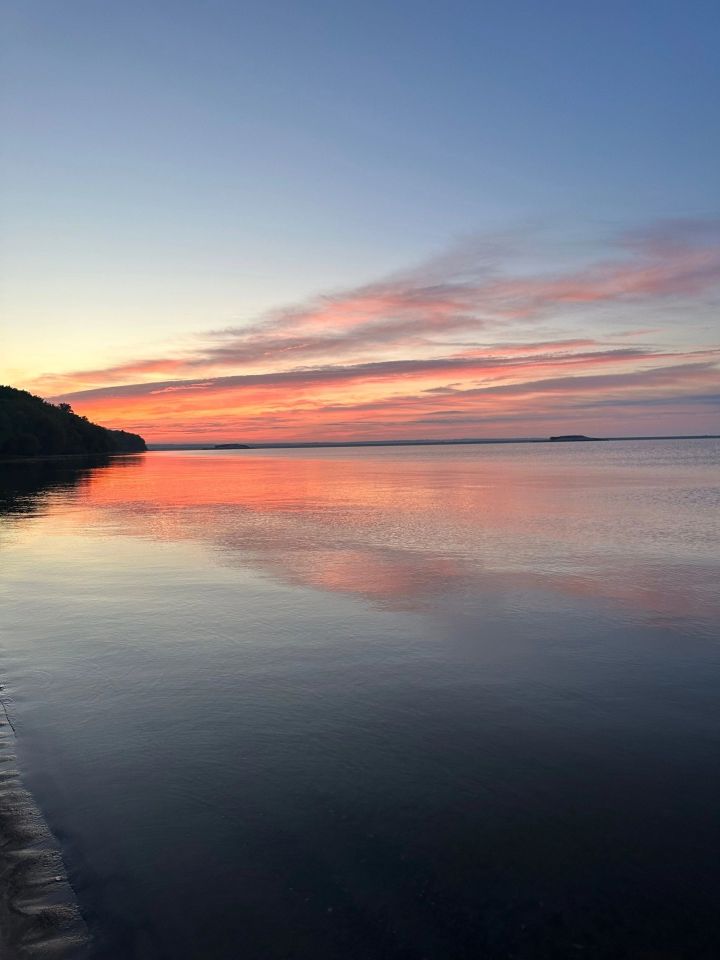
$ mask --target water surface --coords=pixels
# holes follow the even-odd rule
[[[558,445],[150,453],[97,465],[65,463],[8,467],[1,500],[4,601],[0,661],[26,783],[58,842],[101,960],[412,958],[717,957],[720,953],[720,766],[719,568],[720,444],[711,440]]]

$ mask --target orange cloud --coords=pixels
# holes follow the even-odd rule
[[[706,316],[708,298],[720,279],[720,242],[716,231],[683,223],[620,239],[618,256],[563,273],[530,276],[509,270],[498,248],[466,243],[408,273],[265,315],[247,326],[208,332],[179,354],[47,377],[33,387],[72,403],[83,413],[106,424],[140,430],[152,441],[187,439],[278,439],[347,438],[383,435],[440,436],[464,432],[527,432],[561,419],[587,422],[590,415],[610,425],[614,415],[637,422],[696,422],[703,433],[717,412],[718,354],[701,339],[673,349],[642,341],[659,332],[677,339],[673,329],[637,326],[649,309],[682,303],[683,315]],[[612,325],[613,335],[599,331],[596,309],[613,304],[630,323]],[[639,345],[627,346],[631,335]]]

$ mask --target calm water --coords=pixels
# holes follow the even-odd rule
[[[6,467],[2,498],[3,607],[0,667],[26,785],[59,842],[76,896],[95,938],[92,958],[194,960],[396,960],[474,958],[715,958],[720,955],[720,711],[719,586],[720,444],[716,441],[154,454],[93,466],[70,463]]]

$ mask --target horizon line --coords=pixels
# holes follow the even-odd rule
[[[424,446],[541,443],[559,442],[549,437],[511,437],[507,438],[396,439],[335,441],[331,440],[307,441],[248,442],[240,440],[200,441],[191,440],[178,442],[158,442],[146,441],[148,450],[177,449],[201,449],[210,450],[237,445],[234,449],[270,449],[348,447],[389,446]],[[575,434],[559,434],[559,438],[582,438],[558,441],[571,443],[624,441],[637,440],[673,440],[720,439],[720,434],[637,435],[597,437]]]

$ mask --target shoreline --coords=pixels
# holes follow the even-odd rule
[[[320,441],[300,441],[252,443],[240,443],[232,446],[232,450],[307,449],[330,448],[355,448],[429,446],[540,444],[574,444],[608,442],[639,441],[702,440],[720,439],[720,434],[713,435],[636,436],[620,437],[587,437],[582,439],[522,438],[494,438],[488,439],[470,438],[409,440]],[[223,450],[221,445],[190,442],[183,444],[169,444],[148,442],[147,452],[168,452],[188,450],[227,452],[228,446]]]
[[[108,453],[94,453],[42,454],[31,456],[12,456],[0,457],[0,465],[29,463],[50,461],[54,462],[86,460],[86,461],[96,463],[119,457],[127,458],[140,456],[149,451],[123,451]]]
[[[0,954],[4,960],[25,960],[31,958],[54,960],[88,960],[91,939],[66,873],[60,844],[50,830],[32,795],[25,787],[17,757],[17,740],[14,723],[3,694],[0,712]]]
[[[535,444],[572,445],[595,443],[638,441],[720,440],[720,434],[704,435],[601,437],[587,437],[582,439],[546,438],[475,439],[379,440],[355,441],[304,441],[280,443],[259,443],[241,444],[225,447],[213,444],[197,443],[177,444],[149,443],[145,451],[123,451],[93,454],[83,453],[51,454],[28,456],[12,456],[0,457],[0,466],[48,462],[61,463],[67,461],[75,462],[84,460],[91,464],[98,464],[112,459],[138,457],[150,452],[168,452],[199,451],[225,453],[238,450],[250,452],[266,450],[287,449],[295,450],[372,448],[383,447],[496,445],[531,445]]]

